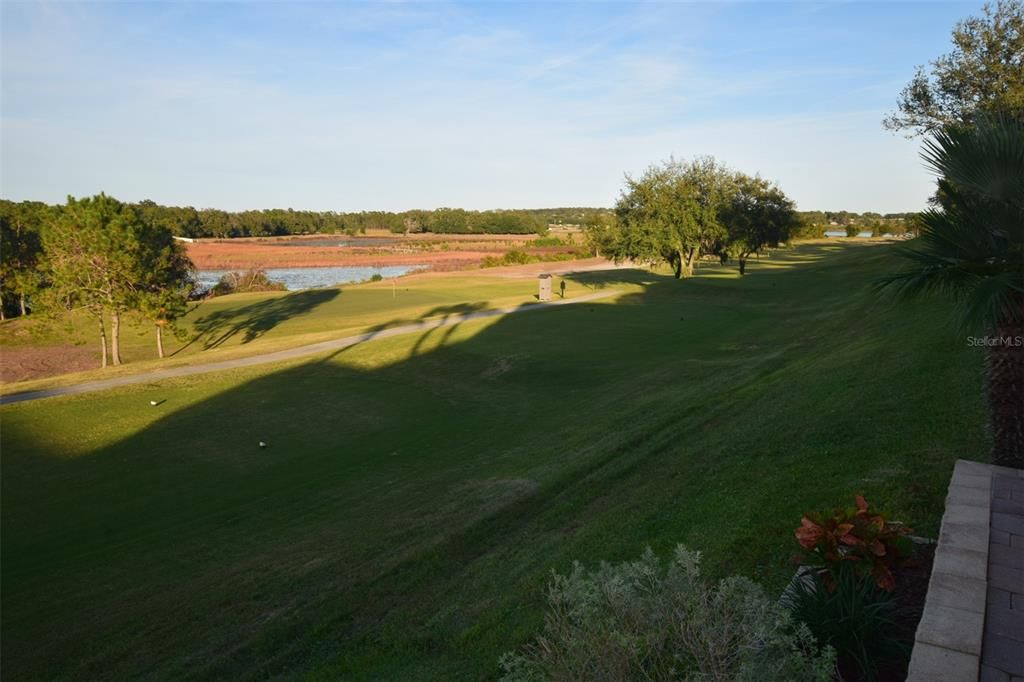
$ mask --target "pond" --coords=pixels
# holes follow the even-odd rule
[[[338,285],[369,280],[373,275],[378,274],[385,278],[392,278],[402,276],[414,271],[426,269],[425,265],[397,265],[378,267],[365,266],[363,267],[349,266],[292,268],[270,268],[264,270],[270,280],[283,283],[289,291],[294,291]],[[231,270],[198,270],[197,275],[200,290],[204,291],[214,286],[220,278]]]
[[[847,232],[844,230],[829,230],[824,233],[825,237],[836,238],[843,238],[847,237]],[[861,231],[855,236],[858,238],[871,238],[874,234],[870,231]]]

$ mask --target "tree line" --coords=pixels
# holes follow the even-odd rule
[[[558,213],[558,209],[470,211],[456,208],[441,208],[433,210],[412,210],[403,212],[365,211],[356,213],[324,212],[288,209],[249,210],[234,212],[208,208],[164,206],[148,200],[129,205],[146,221],[166,229],[174,236],[193,238],[223,238],[280,236],[304,234],[364,234],[370,230],[386,230],[397,234],[421,232],[448,234],[543,234],[547,231],[550,213]],[[63,208],[33,201],[15,202],[0,199],[0,214],[6,219],[37,227]]]
[[[284,209],[252,210],[233,212],[210,208],[166,206],[145,200],[132,205],[144,219],[167,229],[175,236],[194,238],[260,237],[305,234],[363,234],[371,230],[385,230],[393,233],[480,234],[545,234],[549,226],[560,225],[586,227],[599,224],[613,214],[613,209],[598,207],[578,207],[473,211],[455,208],[440,208],[432,210],[343,212]],[[801,237],[820,237],[831,226],[855,225],[869,230],[876,225],[891,231],[913,214],[858,213],[847,211],[799,211]],[[0,200],[0,215],[25,225],[39,225],[51,214],[60,210],[61,206],[50,206],[41,202]]]
[[[792,235],[794,238],[809,239],[823,238],[829,230],[846,231],[848,235],[863,232],[870,232],[872,236],[879,237],[888,234],[896,235],[917,233],[917,212],[891,213],[882,214],[875,212],[858,213],[846,211],[797,211],[798,223]]]
[[[598,239],[595,246],[601,251],[603,237],[620,216],[619,208],[579,207],[483,211],[443,208],[430,211],[336,213],[279,209],[230,212],[220,210],[162,206],[150,201],[121,204],[151,230],[181,237],[233,237],[328,233],[360,234],[372,229],[384,229],[394,232],[427,232],[441,234],[543,234],[551,224],[583,227]],[[51,274],[43,237],[46,226],[69,218],[76,210],[74,200],[66,205],[52,205],[31,201],[16,202],[0,199],[0,319],[41,308],[43,301],[37,294],[49,290]],[[910,231],[913,214],[854,213],[847,211],[795,211],[796,220],[789,228],[789,238],[817,238],[834,225],[872,230],[876,234]],[[749,254],[736,241],[729,247],[743,266]]]
[[[411,210],[402,212],[370,211],[347,213],[342,212],[283,209],[251,210],[235,212],[206,208],[165,206],[146,200],[134,205],[148,221],[162,225],[176,236],[195,238],[213,237],[220,238],[280,236],[303,234],[364,234],[370,230],[384,230],[397,234],[421,232],[452,234],[543,234],[548,229],[544,214],[525,210],[470,211],[454,208],[441,208],[433,210]]]

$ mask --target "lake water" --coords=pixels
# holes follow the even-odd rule
[[[294,291],[331,286],[368,280],[375,274],[380,274],[384,279],[398,277],[417,270],[423,270],[427,266],[417,265],[403,265],[399,266],[369,267],[342,267],[276,268],[264,269],[270,280],[283,283],[289,291]],[[231,270],[201,270],[196,274],[201,290],[206,290],[213,287],[222,276]]]
[[[829,230],[824,233],[826,237],[830,237],[834,238],[838,237],[843,238],[847,237],[847,234],[845,230]],[[872,237],[872,231],[863,231],[856,234],[857,238],[868,238]]]

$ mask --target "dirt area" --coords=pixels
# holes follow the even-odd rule
[[[7,383],[42,378],[72,372],[94,369],[99,366],[98,351],[84,346],[66,345],[53,346],[31,347],[28,346],[7,347],[0,350],[0,382]]]
[[[187,244],[188,255],[199,269],[230,269],[288,267],[425,265],[434,270],[446,271],[475,268],[488,256],[499,257],[514,249],[523,250],[532,255],[549,256],[573,252],[572,246],[531,246],[537,235],[419,235],[380,237],[352,237],[344,235],[312,235],[303,237],[292,237],[200,240]]]

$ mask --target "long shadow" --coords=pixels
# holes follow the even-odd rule
[[[195,333],[189,343],[175,351],[172,355],[179,353],[194,343],[201,344],[204,350],[216,348],[239,334],[244,334],[241,343],[246,344],[258,338],[268,331],[290,318],[308,313],[317,307],[334,299],[342,292],[336,288],[307,290],[261,301],[242,307],[218,311],[200,318],[193,323]]]
[[[321,679],[465,679],[465,671],[415,673],[415,665],[441,649],[449,662],[472,655],[487,678],[500,651],[516,645],[539,621],[537,598],[550,569],[573,560],[632,556],[646,545],[700,539],[705,518],[688,509],[729,497],[739,526],[775,498],[791,499],[797,519],[806,500],[790,494],[787,452],[806,438],[843,448],[815,431],[780,428],[777,442],[715,440],[725,424],[742,426],[770,419],[745,391],[782,360],[767,354],[744,359],[724,347],[747,336],[712,304],[695,313],[708,330],[675,323],[676,294],[690,284],[639,270],[580,274],[573,280],[596,288],[617,281],[640,286],[625,302],[649,305],[572,305],[503,318],[466,339],[450,336],[482,303],[439,306],[413,320],[392,320],[370,333],[417,321],[456,320],[438,340],[438,327],[426,326],[406,357],[386,365],[360,355],[314,361],[259,375],[192,403],[188,392],[158,386],[4,409],[3,608],[6,666],[12,679],[186,678],[225,679],[297,676],[338,655],[353,666]],[[167,410],[161,418],[77,458],[65,458],[59,437],[39,432],[38,418],[50,409],[71,424],[84,405],[114,421],[142,410]],[[337,290],[321,290],[250,305],[256,314],[279,318],[300,300],[304,306],[336,297]],[[797,309],[819,296],[814,285],[842,291],[848,284],[810,275],[787,286]],[[863,398],[862,409],[888,414],[899,406],[899,384],[887,382]],[[792,318],[779,315],[779,323],[756,327],[765,348],[790,343]],[[845,479],[861,460],[848,453],[823,459],[821,480]],[[221,318],[213,338],[260,329],[266,322]],[[758,484],[737,489],[722,471],[737,470]],[[700,350],[702,363],[689,363],[685,350],[711,334]],[[951,381],[947,364],[935,363],[936,382]],[[736,554],[747,552],[750,537],[737,534]],[[423,656],[389,668],[391,656]],[[954,431],[935,427],[935,447]],[[698,438],[707,451],[691,452],[687,441]],[[816,311],[795,314],[805,327]],[[846,424],[843,414],[830,417],[837,429]],[[741,289],[743,279],[720,284]]]
[[[571,272],[560,276],[561,278],[581,285],[587,289],[598,290],[623,284],[648,287],[659,282],[668,282],[672,277],[657,274],[641,268],[632,269],[621,269],[594,271]]]
[[[452,335],[465,320],[466,316],[485,309],[487,304],[480,302],[474,303],[465,303],[443,306],[438,306],[423,315],[424,319],[438,318],[438,326],[430,329],[419,337],[413,347],[411,352],[413,356],[420,355],[424,346],[433,333],[441,328],[445,328],[437,345],[442,346],[446,344]],[[451,323],[452,319],[457,321]]]
[[[809,303],[816,305],[824,298],[837,302],[868,289],[871,282],[865,281],[855,288],[838,289],[831,285],[837,281],[849,278],[851,273],[888,259],[896,269],[901,265],[893,260],[892,249],[879,244],[855,242],[846,244],[826,243],[805,244],[771,250],[759,258],[748,262],[746,274],[739,276],[737,263],[701,262],[693,279],[675,281],[678,286],[673,286],[674,277],[639,268],[567,273],[563,278],[588,289],[598,290],[622,285],[643,287],[649,296],[666,295],[681,302],[699,301],[713,292],[723,305],[737,305],[742,303],[787,305],[789,282],[795,278],[809,281],[815,295]],[[756,293],[768,289],[776,290],[776,296],[761,296]]]
[[[324,357],[320,362],[329,363],[341,355],[371,341],[388,336],[388,332],[413,325],[424,328],[426,331],[418,337],[411,355],[418,355],[426,342],[437,329],[446,328],[438,345],[443,345],[463,322],[473,319],[473,315],[490,309],[485,301],[437,306],[414,317],[396,318],[371,326],[361,334],[359,342],[344,347]]]

